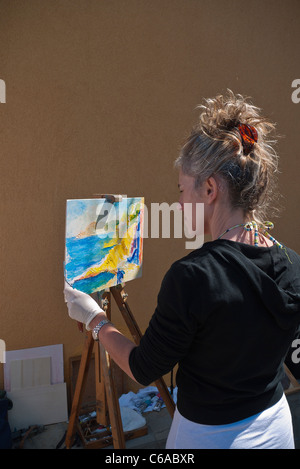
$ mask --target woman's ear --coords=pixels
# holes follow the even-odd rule
[[[205,191],[206,202],[209,204],[213,202],[216,198],[218,193],[218,184],[216,179],[212,176],[205,181]]]

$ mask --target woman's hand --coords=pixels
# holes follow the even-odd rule
[[[80,323],[85,324],[87,330],[90,330],[89,325],[94,318],[100,313],[104,313],[105,314],[96,301],[89,295],[73,288],[65,281],[64,294],[65,301],[67,304],[69,316],[73,319]]]

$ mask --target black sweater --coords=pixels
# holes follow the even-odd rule
[[[217,240],[206,244],[174,263],[164,277],[158,297],[157,306],[139,346],[133,349],[129,358],[130,367],[136,380],[146,386],[170,371],[178,363],[176,380],[178,388],[177,401],[178,410],[184,417],[195,422],[211,425],[232,423],[258,413],[276,403],[282,396],[283,363],[300,321],[300,256],[290,249],[282,250],[275,245],[269,248],[258,247],[227,240]]]

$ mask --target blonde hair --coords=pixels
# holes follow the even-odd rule
[[[198,122],[184,143],[178,158],[175,162],[175,167],[181,168],[182,172],[195,178],[195,188],[199,187],[208,178],[213,175],[219,175],[227,182],[231,204],[235,208],[243,208],[246,218],[260,222],[265,221],[268,211],[272,209],[272,217],[277,214],[277,206],[272,206],[275,199],[278,195],[275,191],[277,183],[278,163],[278,156],[273,147],[275,140],[269,140],[269,134],[275,130],[275,124],[261,116],[261,110],[249,102],[247,98],[228,90],[225,96],[219,95],[212,99],[206,99],[203,105],[198,106],[201,112]],[[249,154],[244,154],[241,136],[238,128],[239,124],[245,124],[253,126],[257,130],[258,138]]]

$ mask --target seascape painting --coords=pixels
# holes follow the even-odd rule
[[[72,287],[89,294],[107,289],[113,286],[130,281],[141,276],[142,270],[143,244],[143,228],[144,200],[141,196],[133,198],[124,198],[120,201],[111,203],[104,199],[73,199],[67,200],[66,209],[65,269],[65,278]]]

